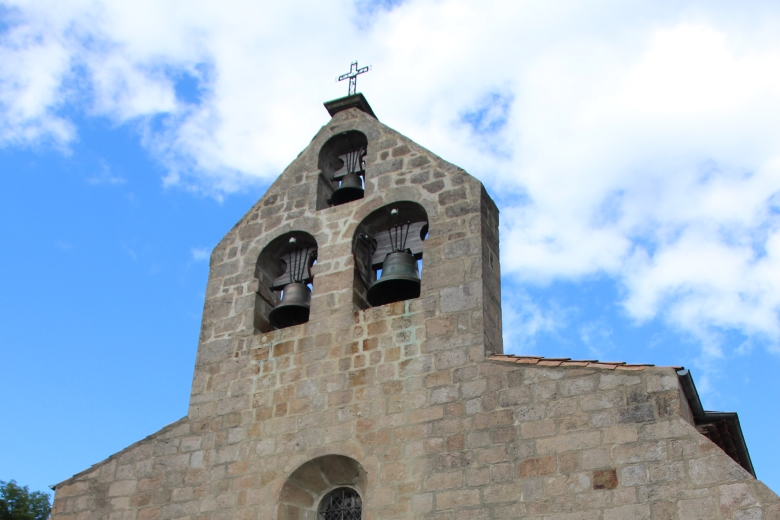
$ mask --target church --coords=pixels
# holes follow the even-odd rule
[[[362,93],[324,103],[332,118],[213,250],[188,412],[186,416],[57,485],[51,520],[465,520],[492,519],[587,520],[676,520],[701,519],[780,520],[780,498],[756,478],[736,413],[703,411],[691,374],[683,368],[503,354],[498,209],[478,180],[379,122]]]

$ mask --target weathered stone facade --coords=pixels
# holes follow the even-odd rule
[[[57,486],[52,520],[202,520],[315,519],[318,500],[333,487],[350,486],[362,495],[364,519],[471,519],[543,518],[547,520],[696,519],[780,520],[780,499],[697,430],[675,368],[517,359],[502,354],[497,210],[480,183],[355,107],[338,112],[213,252],[188,416]],[[421,297],[365,310],[355,292],[353,238],[362,221],[376,209],[404,201],[419,204],[426,211],[430,229],[424,244]],[[260,311],[262,288],[257,266],[260,252],[276,238],[294,230],[314,236],[319,251],[309,323],[268,332]],[[331,137],[355,129],[368,138],[365,198],[341,206],[326,207],[318,152]]]

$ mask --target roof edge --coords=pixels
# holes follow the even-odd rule
[[[189,420],[189,416],[185,416],[165,426],[153,433],[100,461],[92,465],[88,468],[77,473],[68,478],[48,487],[54,491],[61,486],[68,484],[80,477],[95,470],[99,467],[113,460],[117,459],[126,453],[140,445],[168,432],[185,423]]]
[[[718,423],[725,424],[729,439],[733,444],[736,457],[730,454],[724,442],[718,442],[702,431],[702,434],[706,436],[728,454],[755,478],[756,476],[740,424],[737,412],[721,412],[704,410],[697,390],[694,383],[690,370],[686,369],[677,370],[677,374],[694,418],[694,422],[697,428],[701,427],[714,426]]]
[[[705,411],[689,370],[681,366],[657,367],[651,364],[630,364],[620,361],[574,360],[567,358],[555,358],[529,355],[523,356],[507,354],[494,354],[485,359],[489,361],[544,367],[556,367],[567,368],[582,367],[612,370],[641,370],[652,367],[659,368],[674,369],[694,419],[694,425],[699,433],[709,439],[755,478],[756,476],[741,427],[738,414],[734,412]]]

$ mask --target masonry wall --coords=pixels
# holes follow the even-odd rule
[[[779,498],[693,429],[674,369],[644,367],[636,369],[524,365],[496,355],[502,353],[498,248],[498,212],[479,182],[361,112],[353,109],[338,114],[214,250],[188,416],[58,486],[52,520],[202,520],[313,519],[319,498],[336,486],[349,485],[361,492],[366,520],[413,518],[458,520],[492,518],[597,519],[686,519],[691,518],[780,519]],[[424,246],[421,298],[364,310],[354,308],[352,237],[362,219],[377,208],[399,200],[420,203],[429,215],[430,232]],[[257,331],[257,259],[264,246],[281,234],[296,230],[310,233],[319,243],[310,323],[267,333]],[[366,198],[353,203],[319,210],[317,152],[330,136],[353,128],[368,136]]]
[[[191,518],[274,518],[285,478],[311,458],[336,453],[356,460],[366,469],[365,518],[400,518],[691,519],[695,518],[780,519],[778,497],[746,472],[680,416],[681,403],[676,374],[670,369],[648,368],[641,371],[522,367],[495,360],[437,369],[428,355],[411,355],[412,363],[400,353],[395,365],[404,376],[355,386],[348,370],[306,377],[295,388],[317,387],[322,396],[322,412],[302,412],[288,406],[285,416],[258,422],[252,414],[236,412],[201,421],[183,420],[57,488],[55,519],[105,518],[132,520]],[[257,378],[284,404],[282,373]],[[405,316],[400,305],[394,305],[376,322],[391,327]],[[297,351],[273,357],[270,348],[267,361],[293,366]],[[361,351],[333,358],[334,365],[347,358],[352,363],[365,354]],[[292,497],[305,510],[314,498]],[[415,366],[412,373],[403,371],[402,365]]]

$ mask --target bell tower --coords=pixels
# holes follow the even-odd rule
[[[502,352],[497,208],[478,180],[379,122],[362,93],[325,103],[332,118],[213,251],[189,413],[191,421],[230,417],[270,443],[275,432],[304,450],[314,449],[338,438],[347,443],[360,431],[382,392],[414,392],[423,385],[423,376],[482,361],[487,356]],[[353,407],[356,422],[343,422],[343,407]],[[305,417],[318,417],[314,424],[301,424]]]
[[[411,344],[422,344],[427,340],[442,343],[436,350],[449,355],[483,356],[502,352],[497,208],[477,180],[378,122],[362,93],[326,103],[332,119],[213,251],[192,398],[193,413],[221,400],[224,393],[214,390],[212,373],[220,363],[241,358],[261,345],[271,346],[297,338],[326,334],[339,341],[362,340],[374,317],[391,313],[401,315],[409,326],[404,337]],[[388,345],[398,345],[398,335],[389,334],[381,340]],[[445,333],[460,337],[451,348],[446,345]],[[431,320],[442,325],[437,328],[426,324]]]
[[[736,414],[704,411],[687,369],[502,354],[497,208],[477,180],[379,122],[362,94],[355,94],[325,104],[332,118],[213,251],[188,415],[58,485],[51,520],[330,520],[435,520],[533,518],[538,520],[718,518],[736,520],[780,518],[780,499],[756,479]]]

